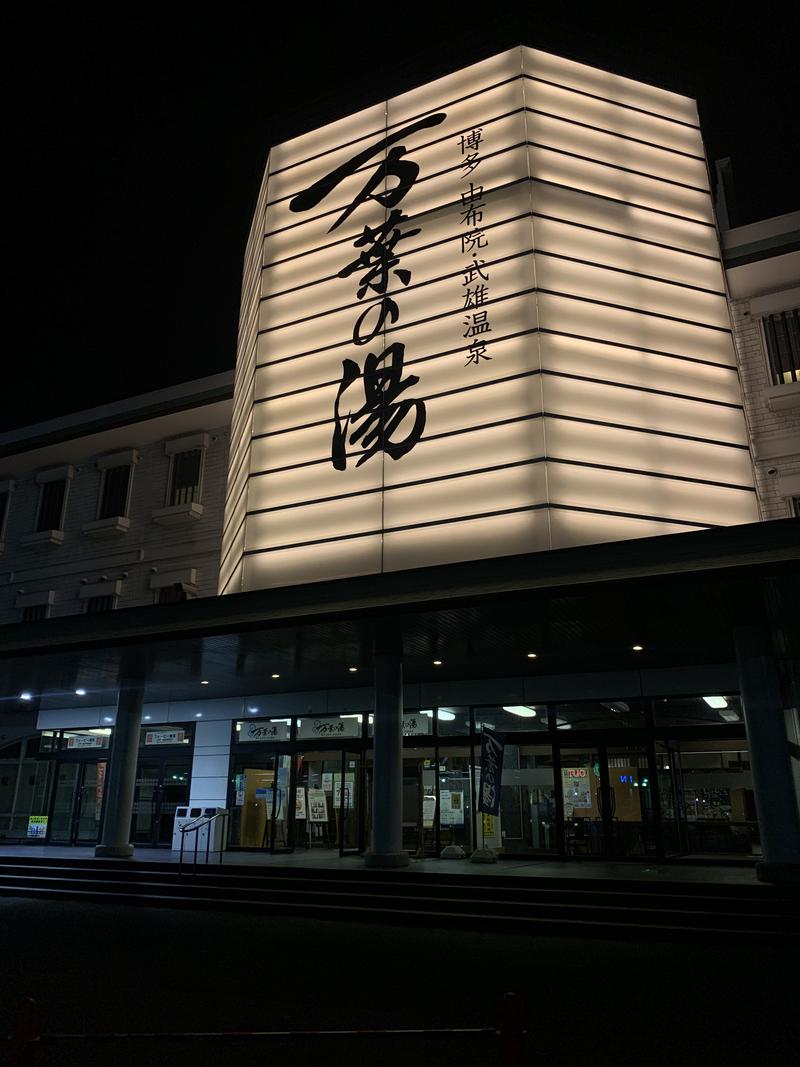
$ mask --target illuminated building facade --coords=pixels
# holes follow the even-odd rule
[[[795,523],[761,521],[708,172],[694,102],[670,92],[521,47],[271,149],[246,252],[217,597],[114,614],[100,633],[88,618],[19,626],[6,642],[4,692],[35,694],[54,769],[65,763],[71,734],[113,723],[113,800],[92,810],[101,855],[129,855],[132,819],[142,812],[135,757],[146,722],[192,746],[191,805],[230,808],[230,847],[282,851],[308,847],[361,853],[374,865],[405,865],[411,855],[468,854],[482,845],[498,856],[759,860],[762,878],[793,879],[800,863],[796,650],[790,622],[798,553]],[[500,815],[478,813],[481,737],[488,727],[505,736]],[[82,820],[68,781],[63,792],[73,828]],[[53,786],[36,818],[54,818]]]

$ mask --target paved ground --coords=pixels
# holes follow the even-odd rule
[[[635,1062],[709,1066],[793,1062],[799,1043],[796,947],[713,944],[638,943],[450,931],[218,913],[0,898],[0,1033],[9,1031],[12,1006],[25,993],[37,999],[45,1030],[95,1034],[105,1031],[493,1026],[498,1020],[504,992],[520,993],[529,1030],[524,1064],[571,1061],[603,1065]],[[42,1050],[41,1065],[137,1064],[206,1066],[331,1064],[429,1067],[452,1062],[460,1067],[500,1063],[494,1043],[483,1039],[328,1039],[251,1043],[245,1041],[142,1044],[82,1042]]]
[[[473,864],[466,860],[442,860],[431,858],[422,860],[412,860],[408,869],[415,872],[477,875],[511,875],[516,876],[627,879],[654,881],[706,882],[732,884],[759,885],[753,865],[738,865],[724,866],[681,863],[661,864],[655,862],[610,862],[579,860],[562,861],[552,860],[502,860],[495,864]],[[364,859],[357,856],[340,858],[337,851],[325,849],[300,850],[292,854],[273,856],[263,852],[228,852],[223,854],[223,863],[268,866],[364,869]],[[94,858],[94,848],[21,845],[17,846],[0,846],[0,856],[27,856],[69,858]],[[144,862],[178,862],[178,853],[163,849],[142,848],[134,850],[136,860]]]

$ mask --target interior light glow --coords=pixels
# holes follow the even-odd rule
[[[530,652],[527,654],[527,658],[532,659],[538,658],[537,657],[537,653],[533,652]]]
[[[442,665],[442,661],[437,659],[433,661],[433,665],[435,666],[439,666]]]
[[[271,677],[273,678],[271,679],[276,679],[280,678],[280,674],[278,673],[272,673]]]
[[[704,696],[703,699],[706,704],[713,709],[723,709],[728,707],[727,699],[723,696]]]
[[[356,719],[359,723],[363,722],[363,716],[360,714],[344,714],[340,715],[340,719]]]
[[[146,715],[142,718],[146,721],[150,721],[151,720],[151,716],[150,715]]]
[[[531,718],[536,717],[537,713],[535,707],[531,706],[503,706],[503,710],[519,717],[526,718]]]
[[[104,721],[109,723],[113,722],[113,717],[111,716],[104,716]]]
[[[740,718],[739,714],[734,708],[727,708],[729,709],[720,710],[720,717],[723,721],[730,722],[739,722]]]
[[[19,699],[24,701],[28,701],[32,700],[32,695],[29,691],[24,691],[19,694]]]
[[[195,713],[195,717],[198,718],[202,717],[203,712],[197,712],[199,713]]]
[[[349,672],[353,673],[357,672],[358,668],[354,666],[352,666],[348,668]]]
[[[633,646],[632,645],[632,650],[635,651],[640,652],[638,651],[643,651],[643,646],[637,644]]]
[[[200,684],[204,686],[209,685],[209,681],[207,680],[201,680],[201,682]]]
[[[438,721],[451,721],[455,719],[456,715],[447,709],[439,708],[436,715]],[[430,709],[420,710],[420,714],[429,718],[433,718],[433,711]]]
[[[81,696],[85,696],[87,691],[83,688],[79,688],[75,690],[75,695]]]
[[[248,711],[250,714],[254,714],[258,713],[258,707],[250,707],[249,706]]]

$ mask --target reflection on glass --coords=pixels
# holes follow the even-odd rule
[[[694,856],[716,856],[721,855],[744,856],[760,853],[760,848],[749,756],[745,740],[682,742],[675,747],[680,767],[680,816],[683,820],[688,854]]]
[[[233,784],[229,837],[230,846],[258,849],[269,847],[269,827],[272,814],[272,791],[275,779],[275,757],[271,753],[262,758],[248,757],[237,757],[234,764]]]
[[[475,709],[475,726],[476,732],[480,732],[484,726],[490,729],[503,733],[526,731],[546,731],[548,727],[547,707],[543,705],[521,705],[509,704],[501,707],[479,707]]]
[[[267,820],[272,819],[272,833],[271,848],[281,850],[289,847],[289,796],[290,784],[291,756],[282,754],[277,756],[277,777],[274,789],[267,788],[265,798],[267,809]]]
[[[52,814],[50,820],[50,831],[49,838],[51,843],[57,843],[70,844],[72,837],[72,823],[76,796],[81,768],[79,763],[65,763],[59,767],[56,783]]]
[[[435,754],[432,748],[405,749],[403,753],[403,785],[402,806],[403,848],[419,856],[435,854],[435,821],[437,808]]]
[[[76,831],[76,844],[86,844],[96,842],[98,838],[107,765],[106,761],[92,761],[83,765],[83,781],[79,796]]]
[[[440,844],[442,848],[452,845],[461,846],[468,855],[474,850],[472,834],[473,805],[471,771],[471,746],[440,749],[438,770],[439,778],[439,822]]]
[[[470,707],[448,707],[437,708],[437,724],[439,736],[470,736]]]
[[[599,750],[588,746],[584,749],[561,749],[561,785],[564,809],[564,833],[567,855],[602,855],[604,845],[604,828],[602,816],[602,800]]]
[[[649,776],[647,753],[638,749],[623,747],[609,748],[607,753],[612,824],[613,855],[617,858],[639,857],[655,853],[655,832],[653,816],[652,788]]]
[[[297,754],[297,780],[295,838],[295,845],[310,848],[334,848],[338,843],[339,822],[334,804],[334,776],[338,781],[341,774],[341,758],[339,752],[311,752]]]
[[[713,726],[742,723],[743,717],[740,698],[732,695],[708,694],[703,696],[658,698],[654,701],[655,719],[656,725],[699,726]]]
[[[555,706],[557,730],[584,730],[624,728],[636,728],[644,725],[643,701],[633,699],[615,700],[610,699],[602,701],[588,701],[579,703],[559,704]]]
[[[523,854],[552,852],[557,850],[555,783],[551,745],[520,745],[506,743],[504,750],[501,790],[500,835],[503,851],[508,854]]]

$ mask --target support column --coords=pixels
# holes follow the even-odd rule
[[[374,759],[373,763],[372,846],[365,856],[365,864],[374,867],[403,867],[409,865],[409,855],[403,850],[402,829],[402,797],[403,767],[402,726],[403,704],[402,642],[399,634],[386,632],[376,637],[374,645],[374,667],[375,697],[373,731]]]
[[[144,681],[140,678],[122,678],[120,684],[112,749],[105,787],[105,809],[101,842],[95,847],[95,855],[100,857],[129,858],[133,857],[133,847],[130,841],[130,833],[144,692]]]
[[[785,718],[777,669],[767,629],[762,625],[743,625],[734,630],[741,693],[749,745],[751,768],[763,855],[763,861],[757,865],[757,875],[761,881],[794,884],[800,883],[800,813],[791,770]]]

